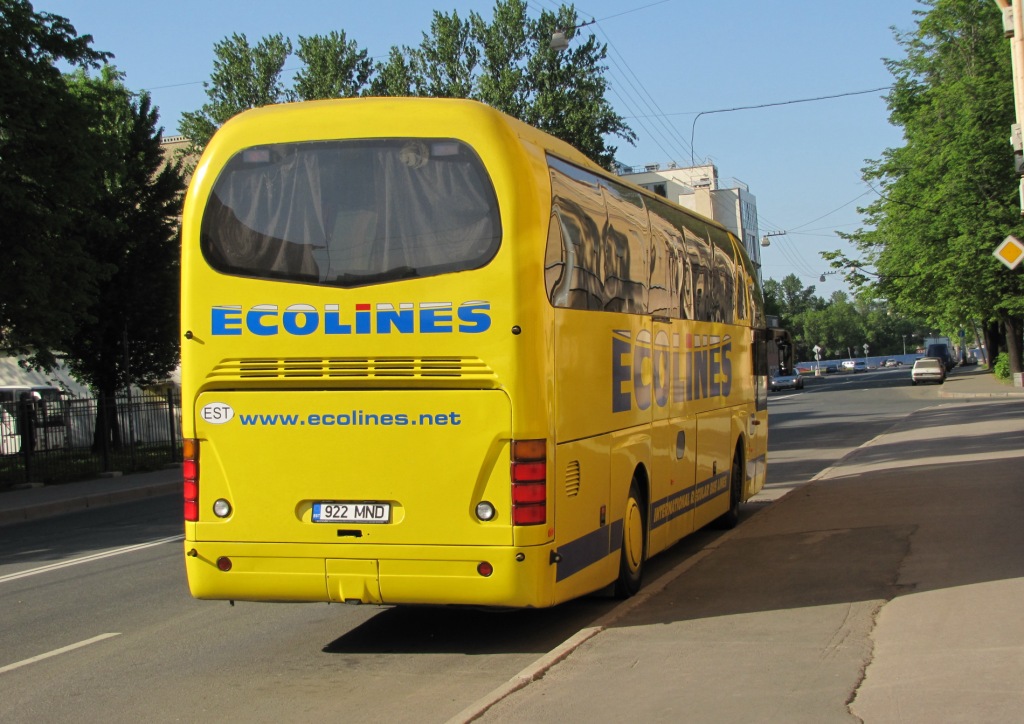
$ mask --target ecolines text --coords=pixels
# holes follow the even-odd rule
[[[627,332],[615,332],[612,338],[612,412],[621,412],[633,409],[646,410],[653,404],[664,408],[670,401],[677,403],[730,395],[732,378],[731,341],[729,337],[685,334],[685,345],[680,345],[680,335],[673,335],[671,346],[667,333],[660,332],[652,345],[650,332],[640,331],[635,341]]]
[[[282,333],[295,336],[305,336],[314,334],[337,335],[464,333],[472,334],[484,332],[491,326],[490,302],[480,300],[463,302],[457,308],[450,302],[399,303],[357,304],[351,317],[343,315],[339,304],[327,304],[321,309],[309,304],[299,303],[290,305],[282,310],[274,304],[257,304],[243,311],[242,305],[218,305],[211,308],[211,333],[215,336],[239,336],[247,333],[258,336],[274,336]]]

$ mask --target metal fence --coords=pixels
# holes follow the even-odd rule
[[[113,399],[21,400],[0,406],[0,488],[25,483],[58,483],[84,479],[115,471],[132,472],[158,469],[181,460],[181,407],[180,392],[172,390],[161,396],[148,393],[122,394]]]

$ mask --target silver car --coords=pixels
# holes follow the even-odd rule
[[[776,374],[769,377],[769,391],[775,391],[785,389],[802,390],[804,386],[803,380],[800,374],[798,372],[791,374]]]
[[[924,357],[917,360],[914,365],[911,376],[912,384],[916,385],[920,382],[934,382],[940,384],[944,382],[946,375],[946,370],[943,360],[933,357]]]

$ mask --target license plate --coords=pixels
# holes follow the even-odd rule
[[[312,521],[316,523],[341,523],[384,524],[390,522],[391,514],[391,508],[389,503],[370,501],[355,501],[353,502],[317,502],[313,504],[312,513]]]

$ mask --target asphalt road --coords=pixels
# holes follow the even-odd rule
[[[0,529],[0,721],[38,722],[80,720],[131,721],[275,721],[335,717],[365,721],[444,721],[495,688],[616,605],[614,600],[596,595],[549,610],[500,613],[442,609],[201,602],[189,597],[183,569],[179,499],[175,495]],[[745,507],[744,517],[752,516],[775,495],[806,481],[913,410],[936,403],[934,391],[910,387],[906,369],[811,379],[804,391],[771,394],[769,484],[765,495]],[[712,531],[697,533],[650,563],[649,581],[698,552],[718,534]]]

